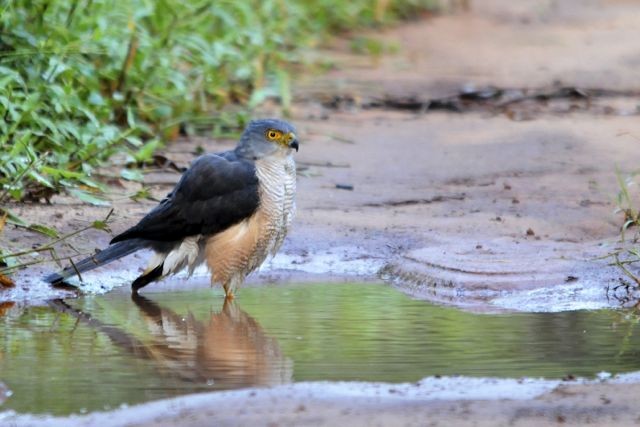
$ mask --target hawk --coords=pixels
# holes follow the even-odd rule
[[[198,265],[205,264],[211,273],[211,284],[222,284],[227,298],[232,298],[237,287],[242,284],[246,276],[260,266],[269,254],[274,255],[282,244],[295,212],[296,170],[293,154],[299,147],[294,127],[285,121],[274,119],[252,120],[244,131],[235,149],[215,154],[206,154],[196,159],[167,196],[134,226],[113,238],[107,248],[62,270],[44,277],[47,282],[55,284],[77,274],[106,264],[142,249],[150,249],[155,253],[144,272],[131,283],[133,293],[152,282],[186,269],[190,276]]]

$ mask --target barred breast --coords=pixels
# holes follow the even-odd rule
[[[260,266],[269,254],[274,255],[282,244],[295,213],[296,169],[292,156],[280,157],[274,156],[256,161],[256,172],[259,182],[260,203],[258,209],[251,217],[208,239],[205,248],[205,256],[207,264],[212,273],[212,281],[224,284],[230,283],[233,288],[243,282],[245,276]]]
[[[291,156],[283,158],[270,158],[256,161],[256,170],[259,181],[260,201],[258,213],[263,219],[261,234],[256,247],[256,255],[258,265],[262,263],[268,254],[274,255],[282,244],[295,213],[295,202],[296,180],[295,162]]]

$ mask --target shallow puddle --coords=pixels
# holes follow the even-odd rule
[[[9,311],[0,321],[0,379],[14,393],[0,408],[25,412],[63,414],[105,409],[194,392],[314,380],[353,380],[399,382],[416,381],[428,375],[450,375],[560,378],[567,375],[591,377],[602,371],[618,373],[640,370],[640,335],[636,319],[621,311],[577,311],[561,313],[474,314],[413,300],[386,285],[320,285],[272,286],[241,289],[237,303],[225,305],[218,290],[148,294],[133,301],[128,294],[116,293],[53,303],[51,307],[38,307]]]

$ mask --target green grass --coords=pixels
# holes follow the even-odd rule
[[[623,239],[628,228],[640,226],[640,212],[637,207],[640,206],[640,190],[638,186],[640,183],[640,171],[633,172],[624,177],[620,171],[616,171],[616,175],[619,187],[619,191],[615,201],[617,206],[616,213],[624,213],[624,221],[621,230]]]
[[[333,37],[346,35],[359,28],[384,25],[420,15],[420,11],[434,7],[437,0],[128,0],[0,0],[0,233],[7,222],[42,234],[53,240],[35,248],[15,251],[0,244],[0,279],[19,268],[44,261],[42,254],[57,258],[54,245],[70,236],[62,236],[49,225],[29,224],[12,214],[5,204],[10,201],[43,201],[60,191],[94,205],[110,204],[100,195],[107,188],[96,172],[102,166],[117,164],[122,179],[142,180],[142,173],[135,168],[152,159],[155,149],[182,134],[236,135],[266,98],[278,99],[286,116],[291,100],[291,75],[314,65],[303,62],[307,52]]]
[[[276,96],[286,110],[289,103],[290,74],[293,67],[304,67],[300,54],[336,34],[357,28],[385,24],[418,15],[419,11],[434,6],[434,0],[353,0],[267,0],[263,1],[163,0],[3,0],[0,5],[0,203],[9,200],[40,200],[62,190],[87,202],[102,203],[95,195],[104,189],[94,172],[117,154],[122,166],[139,164],[148,159],[158,145],[183,134],[235,132],[244,125],[254,109],[268,96]],[[139,179],[140,174],[124,174],[124,178]]]
[[[619,188],[618,194],[616,198],[617,212],[623,214],[623,221],[621,227],[621,239],[630,241],[632,244],[637,245],[640,232],[640,212],[638,206],[640,206],[640,171],[631,172],[625,176],[620,171],[616,171]],[[619,267],[624,274],[632,281],[631,285],[635,287],[640,286],[640,276],[637,272],[637,266],[640,261],[640,247],[636,246],[632,246],[629,248],[625,247],[612,253],[611,256],[614,260],[613,264]]]

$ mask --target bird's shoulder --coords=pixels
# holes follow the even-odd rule
[[[254,163],[237,156],[233,151],[203,155],[194,160],[190,167],[183,175],[170,196],[182,198],[201,200],[235,191],[259,184]]]

